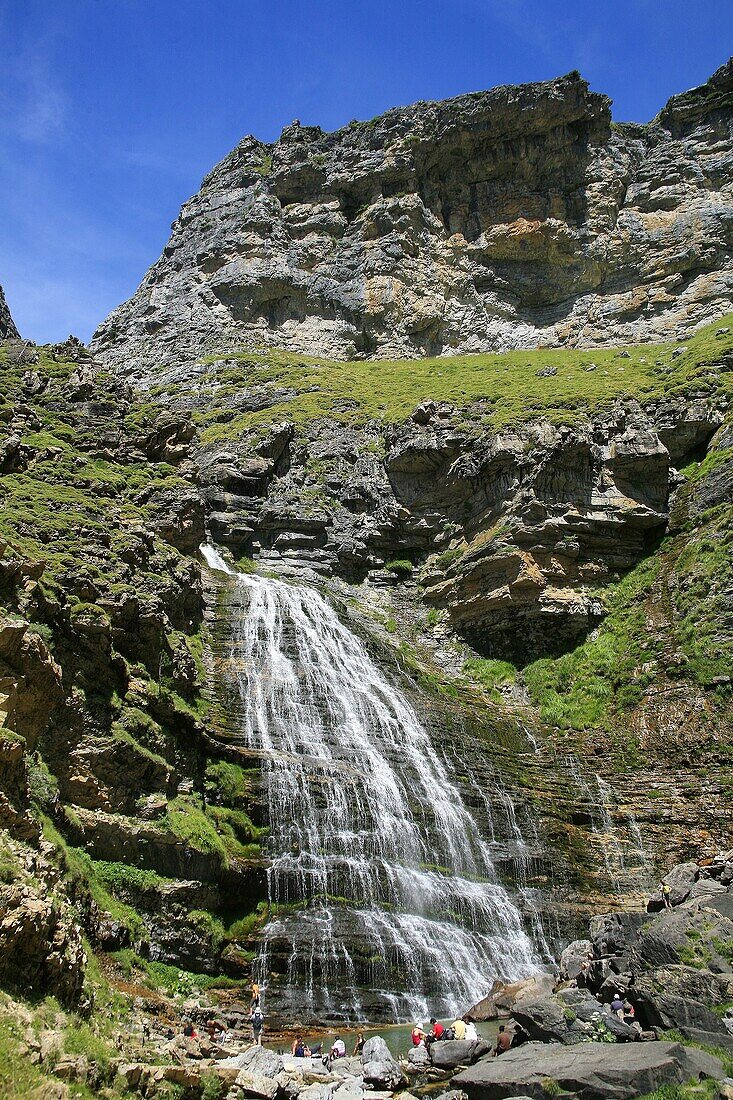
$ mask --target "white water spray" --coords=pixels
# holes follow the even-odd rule
[[[396,1017],[457,1012],[486,994],[497,976],[514,981],[541,965],[515,905],[497,878],[490,853],[449,774],[407,698],[378,670],[361,641],[342,624],[329,603],[315,590],[253,575],[236,574],[236,583],[247,595],[236,614],[225,671],[242,699],[242,742],[262,755],[270,826],[269,898],[276,906],[307,903],[307,907],[277,917],[266,926],[259,963],[263,975],[269,970],[272,954],[288,950],[288,981],[296,998],[299,989],[305,1006],[358,1018],[377,1007]],[[234,573],[215,549],[205,545],[201,551],[210,568]]]

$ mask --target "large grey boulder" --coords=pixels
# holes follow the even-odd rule
[[[407,1055],[407,1060],[410,1065],[417,1068],[424,1067],[430,1065],[430,1056],[426,1047],[422,1042],[417,1046],[412,1046]]]
[[[648,970],[637,977],[632,994],[638,1014],[646,1025],[658,1028],[682,1030],[688,1028],[695,1028],[713,1032],[725,1033],[725,1027],[720,1017],[711,1006],[729,1003],[733,997],[733,976],[715,974],[707,970],[683,966],[667,966]]]
[[[594,952],[598,957],[622,955],[627,953],[641,926],[649,919],[647,914],[639,912],[623,913],[612,912],[598,915],[591,919],[589,929],[589,936]]]
[[[264,1047],[252,1046],[243,1051],[238,1057],[238,1064],[242,1070],[269,1078],[274,1078],[283,1070],[284,1066],[283,1058],[274,1052]]]
[[[638,1037],[637,1032],[612,1013],[584,989],[570,988],[554,996],[534,1000],[524,999],[515,1005],[513,1017],[534,1041],[572,1045],[587,1041],[603,1029],[612,1033],[618,1041],[635,1041]]]
[[[646,922],[629,952],[630,970],[635,974],[659,967],[674,965],[689,965],[695,968],[708,969],[713,962],[716,972],[731,973],[733,968],[727,955],[719,950],[720,945],[733,941],[733,920],[723,914],[715,903],[729,896],[717,895],[708,901],[697,900],[660,913]]]
[[[593,945],[589,939],[572,941],[561,953],[560,962],[561,975],[569,979],[575,979],[586,970],[593,953]]]
[[[279,1090],[279,1085],[277,1079],[249,1070],[241,1070],[234,1081],[235,1089],[239,1090],[238,1095],[245,1097],[250,1097],[254,1100],[275,1100]]]
[[[569,1048],[559,1045],[526,1044],[499,1057],[484,1059],[455,1076],[452,1083],[465,1092],[469,1100],[504,1100],[522,1093],[535,1100],[546,1100],[548,1080],[561,1089],[585,1100],[633,1100],[667,1085],[677,1085],[704,1078],[723,1079],[724,1070],[720,1060],[706,1053],[670,1042],[649,1042],[626,1046],[616,1046],[603,1043],[587,1043]]]
[[[489,994],[468,1011],[469,1016],[478,1021],[507,1017],[512,1014],[514,1003],[523,998],[534,999],[551,994],[555,981],[554,975],[546,972],[539,972],[531,976],[508,984],[497,981]]]
[[[459,1066],[472,1064],[482,1057],[490,1053],[493,1045],[486,1040],[481,1039],[477,1041],[455,1040],[440,1041],[431,1045],[430,1058],[434,1067],[442,1069],[453,1069]]]
[[[380,1036],[374,1036],[365,1042],[362,1054],[362,1068],[364,1083],[379,1089],[386,1089],[395,1090],[401,1085],[406,1083],[405,1075],[390,1051],[385,1041]]]

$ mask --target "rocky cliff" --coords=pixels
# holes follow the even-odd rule
[[[18,332],[16,328],[5,299],[2,287],[0,285],[0,339],[12,339],[18,337]]]
[[[731,298],[733,229],[733,64],[727,63],[702,87],[673,98],[653,121],[645,125],[613,125],[608,98],[590,91],[577,72],[546,83],[499,88],[438,103],[421,103],[330,133],[294,121],[271,146],[249,136],[206,177],[199,193],[184,205],[162,257],[149,271],[134,297],[111,314],[95,334],[95,351],[143,385],[181,376],[203,355],[244,347],[281,347],[339,359],[400,357],[539,346],[588,346],[674,337],[725,311]]]
[[[86,1013],[122,994],[151,999],[162,1018],[173,1018],[185,993],[247,979],[263,923],[284,914],[267,902],[262,760],[240,744],[238,702],[226,682],[233,617],[242,595],[198,563],[198,544],[209,535],[244,570],[271,570],[321,588],[425,717],[439,751],[450,751],[460,792],[533,929],[555,943],[613,898],[633,906],[659,873],[681,859],[712,857],[732,838],[733,504],[731,237],[733,222],[730,64],[702,88],[674,98],[649,126],[613,126],[607,102],[576,77],[402,109],[329,135],[293,124],[273,147],[247,138],[209,177],[176,224],[170,244],[134,298],[101,326],[92,354],[77,341],[43,349],[24,344],[0,304],[0,565],[0,956],[24,965],[0,970],[0,985],[24,996],[52,991],[65,1006]],[[284,934],[272,952],[271,994],[287,982],[290,943]],[[357,942],[351,966],[368,987],[374,953]]]
[[[54,995],[71,1007],[88,1011],[96,991],[86,969],[90,951],[128,951],[145,966],[166,963],[220,975],[224,966],[247,976],[250,958],[228,934],[219,914],[226,912],[228,925],[252,913],[265,894],[261,832],[248,815],[250,781],[226,745],[217,745],[204,695],[206,632],[200,570],[194,556],[204,535],[204,512],[189,448],[196,432],[191,423],[141,405],[74,340],[51,348],[0,344],[0,500],[0,983],[31,994]]]

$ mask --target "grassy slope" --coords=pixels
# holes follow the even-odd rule
[[[685,344],[636,345],[623,349],[546,349],[416,360],[343,362],[323,360],[284,352],[240,353],[208,361],[199,385],[205,411],[198,414],[204,443],[228,439],[286,418],[299,424],[324,414],[356,425],[374,418],[391,424],[406,419],[424,399],[450,402],[466,410],[466,417],[481,427],[500,428],[540,414],[554,422],[572,422],[590,408],[605,405],[626,394],[648,401],[663,395],[733,391],[732,376],[708,369],[733,350],[733,313],[693,335]],[[241,394],[248,389],[271,402],[266,408],[250,411]],[[536,372],[550,365],[558,374],[540,378]],[[731,331],[715,335],[721,327]]]

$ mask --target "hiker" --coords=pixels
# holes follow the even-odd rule
[[[512,1039],[510,1035],[506,1030],[504,1025],[500,1025],[493,1056],[496,1057],[504,1053],[509,1050],[512,1044]]]
[[[465,1040],[471,1042],[477,1042],[479,1038],[475,1023],[470,1020],[466,1022],[465,1029]]]
[[[612,1000],[610,1004],[610,1009],[619,1019],[623,1020],[624,1012],[624,1003],[618,992],[617,992]]]
[[[250,1013],[260,1006],[260,989],[259,984],[254,980],[251,985],[251,998]]]
[[[455,1039],[461,1041],[465,1039],[466,1035],[466,1021],[462,1018],[457,1018],[453,1023],[452,1027]]]
[[[264,1017],[259,1007],[256,1007],[250,1015],[250,1022],[252,1026],[253,1034],[253,1040],[256,1045],[261,1046],[262,1044],[262,1034],[264,1023]]]
[[[664,882],[660,882],[660,888],[663,906],[667,909],[671,908],[671,889],[670,885]]]
[[[358,1030],[353,1051],[353,1056],[357,1056],[362,1054],[363,1049],[365,1042],[364,1033]]]
[[[412,1047],[418,1047],[425,1039],[425,1033],[421,1027],[418,1024],[414,1024],[411,1034]]]
[[[330,1052],[330,1059],[333,1060],[346,1057],[346,1049],[344,1041],[339,1037],[337,1037],[332,1046]]]

